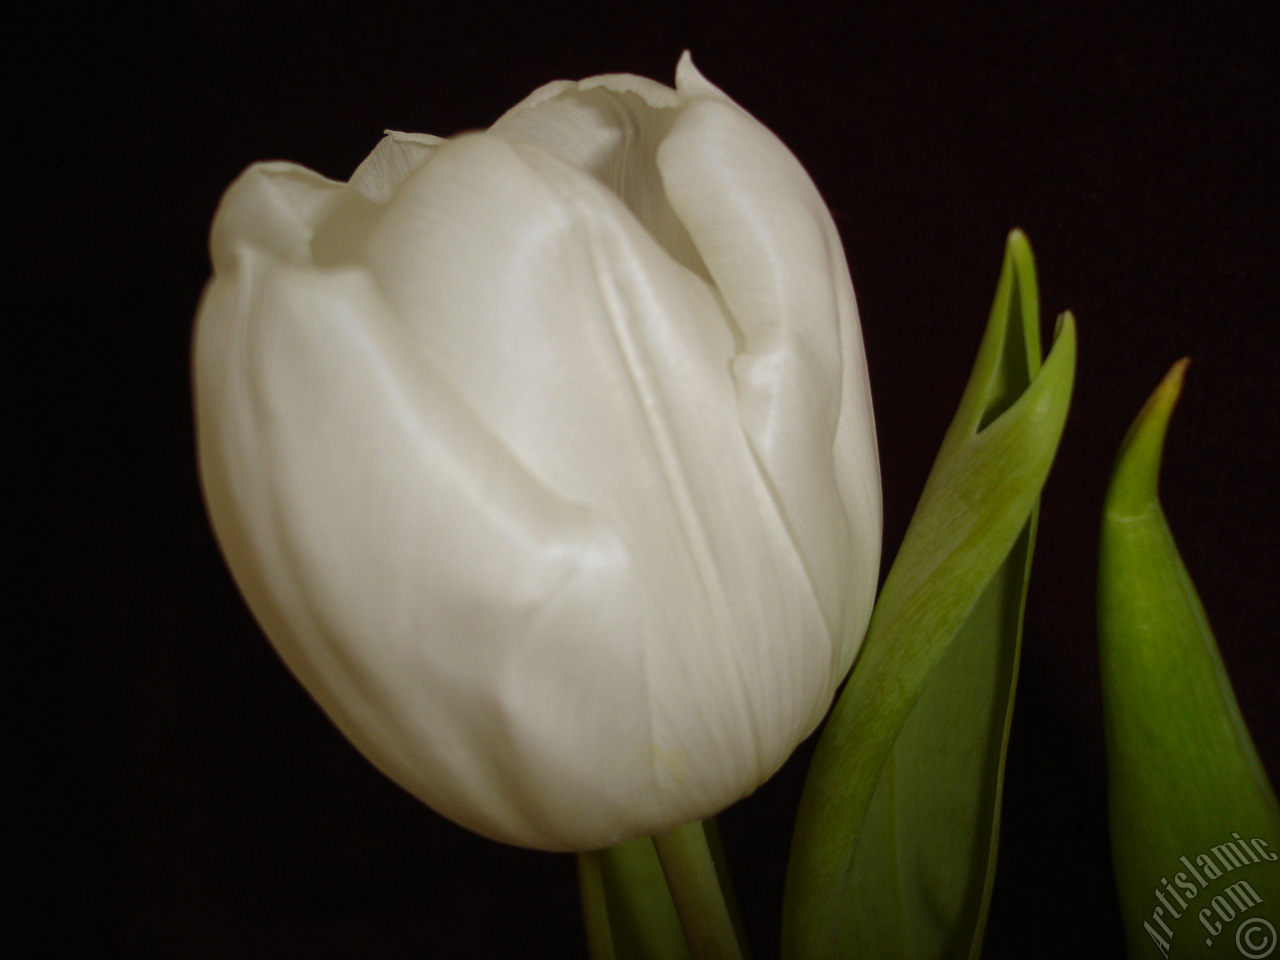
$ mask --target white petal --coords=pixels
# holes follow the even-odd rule
[[[374,268],[391,301],[417,331],[441,372],[484,421],[543,482],[574,502],[590,504],[609,517],[635,556],[650,611],[626,640],[646,647],[657,728],[654,737],[672,755],[696,756],[686,791],[697,803],[722,791],[750,789],[740,777],[762,778],[784,760],[799,726],[816,721],[814,704],[827,690],[828,639],[803,569],[772,506],[741,431],[730,365],[736,346],[717,299],[706,284],[668,259],[619,202],[593,179],[535,148],[481,135],[452,142],[402,188],[372,244]]]
[[[577,84],[561,83],[540,91],[499,119],[488,131],[511,141],[535,144],[579,170],[588,171],[619,198],[652,236],[676,260],[705,278],[706,272],[685,229],[668,202],[656,162],[657,149],[670,130],[681,102],[675,91],[653,81],[631,75],[621,74],[589,78]]]
[[[639,794],[652,795],[643,664],[625,659],[634,648],[610,647],[606,658],[590,654],[622,624],[643,619],[630,588],[626,550],[598,515],[539,486],[422,361],[414,344],[359,273],[320,274],[289,269],[245,248],[233,276],[216,279],[201,309],[196,352],[202,470],[214,524],[245,594],[285,660],[344,732],[384,771],[448,817],[498,839],[551,848],[584,838],[606,840]],[[560,599],[586,592],[597,599],[558,617]],[[620,622],[592,622],[599,613]]]
[[[632,74],[619,73],[598,75],[579,81],[558,80],[545,84],[506,112],[497,123],[502,124],[520,113],[536,107],[571,90],[604,87],[620,94],[631,93],[641,96],[650,106],[658,108],[679,106],[679,98],[671,88],[651,79]]]
[[[318,263],[329,266],[354,263],[363,257],[365,238],[377,215],[378,206],[351,187],[326,178],[309,169],[291,163],[275,162],[253,164],[225,192],[212,226],[210,246],[215,272],[232,271],[236,251],[243,245],[255,246],[286,262],[298,264]]]
[[[356,170],[349,181],[350,185],[375,203],[386,204],[407,176],[428,160],[435,146],[443,142],[442,138],[430,135],[409,133],[388,130],[378,145]]]
[[[678,61],[676,77],[676,89],[682,98],[703,97],[710,97],[730,103],[735,103],[726,93],[708,80],[695,66],[690,51],[685,50]]]
[[[743,425],[772,484],[795,541],[811,573],[836,643],[832,651],[833,673],[838,679],[851,661],[869,615],[877,574],[880,534],[879,481],[866,368],[853,293],[838,234],[814,185],[793,155],[768,130],[722,95],[696,96],[682,112],[657,157],[671,204],[686,226],[745,341],[745,349],[734,361]],[[700,79],[690,62],[682,65],[681,89],[697,90]],[[851,525],[831,524],[831,516],[849,516]]]
[[[344,186],[302,166],[285,162],[267,162],[250,165],[228,188],[221,201],[211,229],[210,248],[215,271],[231,269],[234,252],[240,244],[255,244],[288,262],[311,262],[310,245],[317,226],[329,213],[344,190]]]

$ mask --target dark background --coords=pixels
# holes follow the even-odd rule
[[[1008,769],[1001,852],[986,957],[1118,957],[1122,951],[1107,850],[1104,764],[1093,611],[1097,527],[1108,466],[1129,420],[1173,360],[1194,357],[1165,462],[1164,502],[1266,766],[1279,774],[1275,481],[1277,469],[1278,42],[1273,0],[1186,5],[833,3],[442,4],[311,3],[220,2],[7,14],[12,108],[8,131],[11,264],[6,462],[23,487],[8,509],[18,605],[5,646],[11,720],[6,901],[22,905],[27,941],[10,955],[235,958],[583,957],[573,858],[505,848],[463,833],[384,780],[345,743],[281,666],[238,597],[206,525],[195,475],[188,376],[190,321],[208,269],[205,233],[222,188],[251,160],[286,157],[344,179],[388,127],[446,134],[485,125],[543,81],[625,70],[671,82],[679,51],[691,47],[702,70],[790,144],[830,203],[846,245],[861,309],[877,409],[885,490],[886,556],[892,556],[956,400],[988,311],[1007,229],[1023,226],[1037,251],[1046,319],[1070,306],[1079,318],[1081,351],[1074,408],[1045,496]],[[721,818],[756,954],[775,956],[782,871],[805,749],[779,776]]]

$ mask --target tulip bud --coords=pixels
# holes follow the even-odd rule
[[[872,606],[880,551],[880,490],[869,389],[854,297],[838,234],[814,184],[780,141],[697,72],[686,54],[673,89],[633,75],[608,75],[543,86],[486,131],[447,139],[390,132],[345,185],[288,163],[254,164],[226,192],[211,229],[213,272],[196,317],[194,368],[200,471],[213,527],[238,586],[278,653],[344,734],[389,777],[454,822],[497,840],[549,850],[600,848],[711,815],[758,787],[819,722],[860,644]]]

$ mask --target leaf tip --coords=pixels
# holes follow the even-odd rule
[[[1165,438],[1172,413],[1180,396],[1190,358],[1185,356],[1173,365],[1142,407],[1122,442],[1107,495],[1106,508],[1109,515],[1117,517],[1139,516],[1157,506],[1159,475]]]
[[[1021,319],[1021,329],[1019,333],[1024,344],[1028,378],[1035,378],[1041,364],[1040,319],[1038,282],[1034,255],[1027,235],[1019,228],[1014,227],[1009,233],[1006,242],[1006,268],[1011,271],[1014,288],[1012,292],[1016,300],[1016,315]]]
[[[1006,251],[1012,257],[1019,259],[1031,258],[1032,254],[1030,243],[1026,234],[1021,228],[1013,227],[1007,236],[1006,245]]]
[[[1069,310],[1061,313],[1056,317],[1053,333],[1053,340],[1056,342],[1065,332],[1071,339],[1075,339],[1075,321],[1074,314]]]

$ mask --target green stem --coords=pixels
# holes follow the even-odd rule
[[[583,910],[586,936],[591,960],[616,960],[604,884],[601,852],[582,852],[578,856],[580,895]]]
[[[708,846],[716,869],[717,875],[744,960],[751,960],[751,952],[742,921],[741,912],[735,893],[735,889],[728,871],[728,862],[719,829],[717,818],[711,817],[702,822]]]
[[[742,960],[743,956],[702,824],[695,821],[653,839],[694,960]]]

